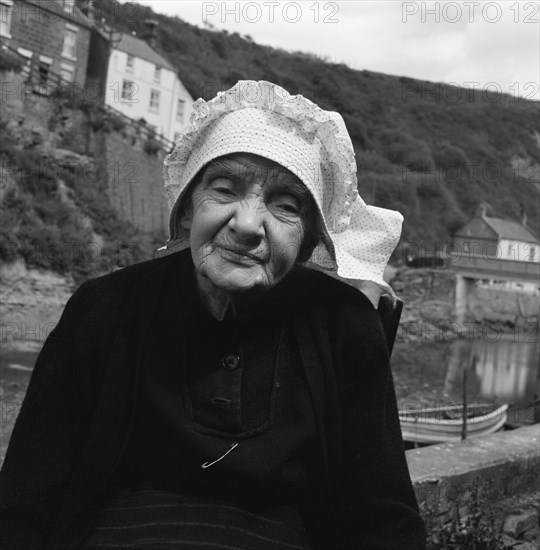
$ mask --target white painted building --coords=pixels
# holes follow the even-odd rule
[[[109,61],[106,88],[105,103],[132,119],[143,120],[157,132],[171,141],[175,141],[175,135],[182,130],[188,119],[194,101],[176,74],[174,66],[145,41],[132,35],[123,33],[120,41],[112,49]]]
[[[540,245],[536,236],[527,228],[525,224],[514,221],[484,216],[484,220],[489,227],[494,231],[498,238],[496,258],[504,260],[509,260],[517,262],[540,262]]]

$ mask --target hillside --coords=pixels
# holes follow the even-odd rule
[[[218,90],[230,87],[239,79],[263,79],[278,83],[293,93],[301,93],[327,109],[337,110],[343,115],[356,148],[360,193],[368,203],[400,210],[405,216],[404,241],[434,243],[447,243],[452,232],[470,217],[480,202],[486,202],[492,216],[519,219],[524,208],[533,232],[539,233],[539,212],[537,207],[540,184],[540,135],[537,128],[540,112],[540,103],[487,90],[483,92],[367,71],[355,71],[342,64],[330,64],[310,54],[292,53],[256,44],[248,37],[197,28],[179,19],[158,14],[143,5],[129,11],[114,0],[96,0],[98,12],[119,29],[145,36],[144,18],[152,18],[158,21],[157,37],[159,46],[177,67],[179,76],[193,96],[208,99]]]
[[[478,92],[367,71],[354,71],[343,65],[330,64],[314,56],[261,46],[236,34],[201,29],[176,18],[166,17],[140,5],[135,17],[115,0],[95,0],[96,9],[114,29],[145,35],[144,19],[150,17],[158,20],[158,45],[176,66],[180,77],[194,97],[210,98],[220,89],[227,89],[239,79],[266,79],[282,85],[292,93],[302,93],[325,108],[339,111],[344,117],[356,149],[360,193],[368,203],[400,210],[405,216],[403,243],[424,244],[431,247],[449,242],[452,232],[470,217],[480,202],[488,203],[490,215],[518,219],[524,209],[533,232],[539,233],[540,137],[535,125],[540,115],[540,104],[505,95]],[[140,197],[134,185],[119,192],[114,186],[116,180],[129,181],[125,173],[110,172],[111,167],[130,164],[124,152],[115,156],[104,146],[112,141],[136,143],[123,122],[106,117],[96,105],[68,94],[68,98],[55,97],[45,101],[31,95],[3,102],[0,139],[0,158],[5,169],[0,188],[0,259],[9,263],[21,258],[29,268],[49,269],[57,273],[73,276],[76,282],[123,265],[151,257],[166,235],[144,233],[126,219],[125,210],[130,210],[127,197]],[[151,178],[141,172],[136,182],[139,188],[152,179],[160,187],[162,153],[142,141],[131,152],[141,167],[152,168]],[[0,55],[0,72],[18,71]],[[394,259],[402,257],[399,249]]]
[[[156,248],[164,243],[166,236],[162,231],[144,232],[124,215],[121,207],[131,207],[131,195],[137,196],[137,189],[148,188],[145,168],[151,167],[151,176],[160,173],[163,153],[150,147],[151,143],[129,135],[120,122],[67,88],[65,92],[46,97],[30,94],[15,94],[3,100],[0,124],[0,161],[2,168],[0,187],[0,261],[14,268],[14,273],[25,273],[24,269],[45,270],[65,276],[75,285],[91,277],[153,257]],[[0,78],[21,89],[25,78],[17,67],[6,67],[6,58],[0,53]],[[159,182],[145,193],[150,200],[153,189],[164,202]],[[123,144],[120,155],[110,148],[111,140]],[[128,155],[141,164],[134,176]],[[32,275],[26,274],[18,279],[31,279]],[[1,291],[10,292],[9,282]],[[6,282],[0,274],[0,287]]]

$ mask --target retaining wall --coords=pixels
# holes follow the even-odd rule
[[[513,430],[500,432],[490,435],[454,443],[450,442],[406,451],[409,468],[419,504],[436,505],[442,509],[450,509],[455,502],[466,508],[474,483],[478,481],[489,501],[495,502],[504,498],[534,491],[540,491],[540,423]]]

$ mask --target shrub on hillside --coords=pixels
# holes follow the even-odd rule
[[[425,172],[434,171],[435,165],[430,150],[427,144],[423,141],[416,139],[400,130],[389,128],[382,131],[379,136],[380,148],[388,160],[392,163],[401,166],[403,171],[410,172]]]
[[[435,174],[414,174],[414,181],[408,180],[408,183],[413,183],[417,195],[420,199],[427,200],[439,200],[444,196],[440,182]]]
[[[487,498],[487,489],[481,486],[477,478],[472,486],[467,515],[460,513],[459,503],[455,500],[451,504],[451,518],[443,519],[448,515],[441,512],[441,506],[439,500],[432,505],[422,504],[421,511],[425,522],[428,535],[427,550],[503,550],[507,547],[502,540],[503,528],[501,519],[497,517]]]
[[[470,161],[465,152],[459,147],[446,142],[445,142],[435,147],[433,151],[433,158],[437,166],[448,170],[452,169],[457,170],[462,170],[470,165]]]
[[[22,60],[15,54],[11,54],[10,52],[0,48],[0,71],[5,72],[11,72],[20,73],[24,65]]]
[[[391,164],[387,158],[381,155],[378,151],[370,150],[363,150],[355,148],[356,159],[358,171],[359,174],[363,172],[373,172],[382,174],[387,173],[392,173],[395,167]]]

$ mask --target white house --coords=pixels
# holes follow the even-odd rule
[[[510,260],[518,262],[540,262],[540,245],[538,239],[526,226],[515,221],[489,217],[485,216],[484,221],[498,235],[497,258],[505,260]]]
[[[538,239],[529,229],[526,224],[526,216],[521,223],[517,221],[486,216],[484,210],[482,212],[454,233],[454,247],[464,256],[482,256],[486,258],[491,258],[516,262],[529,262],[540,263],[540,243]]]
[[[189,117],[193,99],[177,76],[174,66],[145,41],[132,35],[123,33],[121,39],[112,49],[109,61],[106,88],[105,103],[132,119],[137,120],[144,119],[151,128],[171,141],[175,141],[175,135],[182,130]]]
[[[521,222],[487,216],[484,207],[481,213],[455,232],[451,248],[447,249],[447,257],[455,269],[466,276],[473,275],[476,279],[484,281],[489,285],[512,290],[520,290],[538,293],[540,277],[540,243],[538,237],[528,228],[525,214]]]

